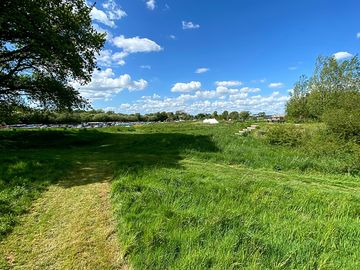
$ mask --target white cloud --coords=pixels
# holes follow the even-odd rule
[[[102,99],[109,100],[113,96],[127,88],[130,91],[136,91],[145,89],[149,83],[145,80],[141,79],[137,81],[132,80],[131,76],[128,74],[121,75],[117,77],[111,68],[108,68],[102,71],[95,70],[92,76],[92,79],[90,83],[86,85],[81,85],[77,82],[71,83],[74,88],[79,89],[81,95],[91,100]]]
[[[146,0],[146,5],[148,9],[153,10],[155,9],[156,5],[156,1],[154,0],[148,0],[147,2]]]
[[[121,35],[116,37],[112,38],[112,43],[117,47],[123,49],[123,51],[129,53],[150,52],[157,52],[162,50],[162,47],[155,42],[149,39],[145,38],[141,38],[137,36],[132,38],[125,38],[125,36]]]
[[[298,67],[296,66],[292,66],[288,68],[289,70],[293,71],[298,69]]]
[[[169,35],[169,38],[173,40],[177,39],[176,38],[176,36],[174,35]]]
[[[130,38],[125,38],[123,35],[115,37],[111,39],[111,41],[115,46],[123,50],[119,52],[117,52],[112,56],[113,60],[117,62],[118,64],[123,65],[125,64],[124,58],[125,58],[130,54],[134,53],[138,53],[157,52],[162,50],[164,49],[155,42],[149,39],[145,38],[136,37]]]
[[[273,82],[275,83],[271,83],[267,86],[270,88],[280,88],[284,87],[284,84],[280,82]]]
[[[289,97],[278,94],[273,94],[269,96],[263,96],[259,95],[255,96],[250,96],[246,93],[233,94],[226,96],[222,95],[214,98],[214,91],[197,91],[194,95],[186,94],[182,94],[177,97],[170,98],[168,97],[159,97],[157,94],[155,97],[149,96],[145,96],[138,100],[132,103],[125,103],[120,105],[118,109],[122,112],[133,113],[135,112],[148,113],[160,111],[170,111],[183,110],[189,113],[195,114],[201,112],[210,113],[216,110],[220,112],[225,110],[232,111],[249,111],[256,113],[260,111],[264,111],[268,113],[283,113],[285,105]]]
[[[217,81],[215,82],[216,86],[220,86],[229,87],[238,86],[242,85],[242,82],[238,81]]]
[[[107,15],[104,11],[100,10],[95,7],[94,6],[90,13],[92,19],[96,21],[100,22],[110,27],[115,27],[115,22],[109,19]]]
[[[238,94],[234,94],[229,96],[229,100],[237,100],[244,99],[248,97],[248,94],[246,93],[236,93]]]
[[[357,38],[360,39],[360,33],[359,31],[356,35]]]
[[[200,74],[208,72],[210,69],[208,68],[198,68],[195,72],[195,73]]]
[[[151,66],[149,65],[142,65],[139,67],[143,69],[147,69],[151,70]]]
[[[116,27],[115,20],[118,20],[126,16],[127,16],[126,12],[119,7],[117,5],[113,0],[109,0],[103,4],[103,9],[104,7],[105,11],[98,9],[94,6],[91,11],[90,14],[92,19],[110,27],[114,28]]]
[[[257,93],[262,91],[260,90],[262,89],[258,88],[244,87],[240,89],[240,92],[245,93]]]
[[[171,90],[173,92],[189,92],[197,90],[201,88],[201,83],[197,81],[192,81],[188,83],[178,83],[174,84]]]
[[[102,4],[104,10],[105,8],[108,16],[111,20],[118,20],[126,16],[127,16],[126,12],[119,7],[114,0],[110,0]]]
[[[128,53],[122,52],[117,52],[113,53],[112,50],[106,49],[104,50],[102,50],[97,58],[98,64],[101,66],[105,66],[124,65],[126,61],[122,60],[128,55]]]
[[[200,25],[198,24],[194,24],[193,22],[189,21],[190,22],[184,21],[182,21],[182,27],[184,30],[189,29],[196,29],[200,28]]]
[[[336,60],[340,60],[352,57],[353,55],[348,52],[338,52],[333,55],[334,56]]]

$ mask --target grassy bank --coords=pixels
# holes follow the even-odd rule
[[[3,238],[12,230],[19,217],[44,190],[64,177],[69,171],[80,163],[93,162],[106,166],[113,181],[112,188],[112,202],[117,223],[122,255],[135,269],[349,269],[359,268],[360,242],[359,237],[360,186],[355,167],[351,167],[356,158],[351,144],[340,142],[326,134],[324,127],[318,124],[304,125],[300,127],[307,134],[297,146],[283,144],[273,145],[262,135],[256,132],[246,137],[240,137],[233,134],[244,127],[245,123],[223,123],[219,125],[209,126],[197,123],[161,123],[130,128],[121,127],[97,130],[27,131],[1,131],[0,150],[7,154],[1,157],[1,180],[0,197],[7,207],[2,209],[0,222]]]

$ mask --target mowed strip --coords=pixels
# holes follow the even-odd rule
[[[105,168],[109,168],[109,164],[90,163],[81,165],[70,177],[51,187],[34,204],[29,214],[24,217],[21,222],[1,245],[0,252],[3,261],[9,269],[127,269],[120,259],[117,240],[116,229],[112,215],[110,200],[110,175]]]

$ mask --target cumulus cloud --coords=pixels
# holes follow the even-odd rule
[[[359,31],[356,35],[357,38],[360,39],[360,33]]]
[[[104,9],[105,9],[108,16],[111,20],[118,20],[128,15],[127,14],[127,13],[118,6],[114,0],[110,0],[102,4]]]
[[[196,29],[200,28],[200,25],[198,24],[194,24],[194,23],[190,21],[186,22],[188,21],[182,21],[182,27],[184,30],[189,29]]]
[[[157,52],[162,50],[162,47],[155,42],[147,38],[141,38],[137,36],[135,37],[129,38],[125,38],[125,36],[121,35],[116,37],[112,38],[112,43],[117,47],[123,49],[123,51],[129,53],[150,52]]]
[[[174,84],[171,90],[173,92],[189,92],[197,90],[201,88],[201,83],[197,81],[192,81],[188,83],[178,83]]]
[[[338,52],[332,55],[334,56],[336,60],[340,60],[349,58],[353,56],[351,53],[344,51],[346,52]]]
[[[146,0],[146,5],[148,9],[153,10],[155,9],[156,5],[156,1],[154,0],[148,0],[147,2]]]
[[[240,92],[245,93],[257,93],[261,91],[261,90],[262,89],[258,88],[244,87],[240,89]]]
[[[115,22],[109,19],[107,15],[104,11],[100,10],[95,7],[94,6],[90,13],[92,19],[106,25],[110,27],[115,27]]]
[[[173,40],[177,39],[176,38],[176,36],[174,35],[169,35],[169,38]]]
[[[214,93],[217,91],[198,91],[194,94],[182,94],[176,97],[159,97],[145,96],[138,100],[132,103],[125,103],[119,106],[119,110],[123,112],[132,113],[137,112],[148,113],[160,111],[172,111],[183,110],[189,113],[197,114],[201,112],[210,113],[214,111],[221,111],[225,110],[232,111],[250,111],[254,113],[261,111],[265,111],[268,113],[283,113],[285,105],[289,97],[278,94],[272,94],[268,96],[257,95],[255,96],[251,96],[247,93],[241,93],[226,95],[222,95],[214,98]]]
[[[210,69],[208,68],[198,68],[195,72],[195,73],[200,74],[208,72]]]
[[[108,68],[102,71],[95,70],[92,76],[92,79],[90,83],[86,85],[81,85],[77,82],[72,82],[71,85],[77,89],[79,89],[81,95],[91,100],[101,99],[108,100],[113,96],[118,93],[126,89],[130,91],[137,91],[145,89],[149,83],[146,80],[142,79],[136,81],[132,79],[129,74],[124,74],[119,76],[115,76],[115,74],[111,68]]]
[[[103,24],[112,28],[116,28],[115,20],[118,20],[126,16],[127,16],[126,12],[119,7],[113,0],[109,0],[103,4],[103,9],[104,7],[105,11],[98,9],[94,6],[91,11],[90,14],[92,20],[97,21]]]
[[[271,83],[267,86],[270,88],[280,88],[284,87],[284,84],[281,82],[273,82],[275,83]]]
[[[215,82],[216,86],[230,87],[243,85],[242,84],[242,82],[238,81],[217,81]]]
[[[231,101],[244,99],[248,97],[248,94],[246,93],[239,93],[235,94],[229,95],[229,100]]]
[[[124,52],[117,52],[113,53],[113,51],[109,49],[106,49],[101,51],[97,58],[97,61],[100,66],[105,66],[124,65],[125,63],[125,61],[123,60],[128,54]]]
[[[157,52],[163,50],[163,48],[155,42],[149,39],[145,38],[136,37],[130,38],[126,38],[126,37],[122,35],[112,38],[111,41],[115,46],[123,50],[115,53],[112,57],[117,63],[122,65],[126,63],[125,62],[124,58],[126,58],[129,54],[136,53],[140,53]]]

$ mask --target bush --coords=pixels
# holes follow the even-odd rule
[[[279,145],[290,146],[292,147],[300,145],[304,140],[306,135],[304,130],[300,128],[295,126],[277,125],[269,128],[265,135],[265,138],[268,143],[274,145]]]
[[[326,124],[329,130],[334,133],[338,135],[342,138],[347,140],[352,139],[356,140],[359,144],[360,140],[360,109],[347,110],[345,109],[334,109],[326,112],[323,116],[323,120]]]
[[[360,146],[357,144],[351,143],[351,155],[349,155],[349,157],[347,161],[347,163],[343,171],[351,175],[359,175],[360,173]]]

